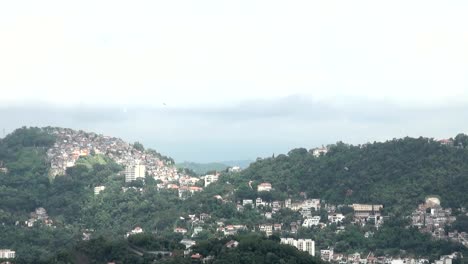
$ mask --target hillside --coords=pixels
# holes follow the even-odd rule
[[[219,172],[224,171],[228,168],[231,167],[235,167],[237,166],[243,169],[247,168],[252,162],[253,161],[247,160],[242,160],[234,161],[236,160],[232,161],[224,161],[220,162],[202,163],[190,162],[186,161],[181,163],[176,163],[176,167],[179,168],[183,168],[188,169],[193,171],[197,174],[199,175],[203,175],[209,172],[215,171]]]
[[[176,167],[179,168],[183,168],[188,169],[193,171],[197,174],[199,175],[203,175],[211,171],[218,171],[218,172],[226,170],[229,166],[225,164],[221,163],[214,162],[210,163],[202,163],[188,162],[187,161],[180,163],[176,163]]]
[[[425,138],[410,138],[396,139],[384,142],[356,146],[340,143],[330,146],[328,153],[317,157],[305,149],[293,149],[288,154],[258,160],[240,174],[243,181],[253,180],[257,183],[270,181],[277,191],[296,197],[301,192],[305,192],[308,197],[322,199],[334,204],[375,203],[383,204],[387,209],[396,212],[407,212],[417,204],[423,201],[426,195],[437,195],[441,197],[443,206],[455,208],[468,206],[468,149],[461,142],[466,141],[466,136],[458,135],[455,142],[456,147]]]
[[[432,259],[455,251],[466,252],[465,248],[458,242],[431,239],[431,235],[419,232],[417,228],[408,228],[408,212],[413,209],[428,195],[439,195],[444,207],[458,208],[467,204],[467,146],[464,135],[455,139],[456,147],[424,138],[414,139],[408,138],[358,146],[353,146],[340,143],[329,147],[328,153],[320,156],[304,149],[295,149],[284,155],[258,160],[242,172],[224,172],[219,175],[213,175],[208,186],[201,178],[179,174],[170,159],[152,150],[147,150],[139,143],[129,144],[112,137],[102,137],[91,133],[53,128],[20,128],[0,141],[0,248],[10,248],[17,252],[17,263],[73,263],[79,260],[83,263],[99,263],[109,261],[120,263],[153,263],[161,257],[156,252],[170,252],[175,255],[161,263],[191,263],[190,258],[182,258],[185,242],[191,241],[193,253],[214,256],[219,264],[243,258],[245,263],[254,258],[259,263],[314,263],[319,261],[291,247],[280,246],[278,238],[313,239],[316,243],[316,251],[333,247],[337,253],[374,252],[382,256],[426,256]],[[322,204],[381,203],[385,205],[385,215],[394,215],[381,226],[370,224],[363,226],[353,224],[353,214],[347,208],[328,211],[322,208],[309,213],[322,218],[316,227],[304,227],[300,209],[285,206],[285,199],[290,197],[296,203],[307,202],[302,191],[310,198],[320,198]],[[125,182],[122,172],[125,163],[134,159],[141,159],[154,166],[142,181]],[[467,217],[457,210],[457,220],[448,230],[467,231]],[[63,164],[52,162],[61,159],[69,162],[55,178],[50,177],[51,166]],[[272,182],[272,192],[258,192],[255,187],[262,182]],[[331,223],[327,216],[338,212],[346,215],[342,223]],[[224,245],[230,239],[238,239],[240,248],[229,250]],[[260,205],[253,204],[256,198],[262,198],[264,203]],[[364,238],[365,232],[373,232],[374,238]],[[253,199],[251,204],[245,204],[243,199]]]

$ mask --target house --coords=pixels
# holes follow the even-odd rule
[[[256,199],[255,203],[256,207],[257,207],[264,204],[263,203],[263,202],[261,198],[260,197]]]
[[[201,263],[202,259],[203,261],[203,256],[201,254],[197,253],[192,255],[191,256],[192,263]]]
[[[239,244],[239,242],[234,240],[232,240],[228,242],[224,245],[228,248],[236,248]]]
[[[206,213],[201,213],[200,216],[200,220],[206,221],[207,220],[211,219],[211,215]]]
[[[274,224],[273,227],[274,231],[281,231],[282,229],[282,224]]]
[[[182,239],[180,242],[180,244],[184,245],[186,248],[187,249],[191,248],[192,246],[196,245],[196,241],[188,239]]]
[[[257,191],[260,192],[266,191],[267,192],[271,191],[272,187],[271,183],[262,183],[257,186]]]
[[[323,261],[327,261],[330,262],[332,260],[333,256],[333,248],[329,249],[323,250],[320,250],[320,256]]]
[[[143,229],[142,228],[137,226],[138,227],[134,227],[136,228],[132,230],[133,231],[127,232],[127,233],[125,237],[127,237],[127,238],[132,235],[143,233]]]
[[[242,202],[243,206],[245,206],[249,204],[252,205],[253,204],[253,200],[249,199],[244,199]]]
[[[314,157],[320,157],[321,155],[325,155],[328,151],[329,150],[325,147],[320,147],[322,148],[316,148],[312,150],[312,153]]]
[[[98,186],[94,187],[94,194],[97,195],[101,192],[105,190],[106,187],[104,186]]]
[[[260,232],[262,232],[266,233],[267,236],[271,236],[273,233],[273,226],[270,224],[262,224],[258,226],[260,227],[259,228]]]
[[[178,227],[174,229],[175,234],[176,233],[185,234],[187,233],[187,229]]]
[[[310,199],[303,201],[303,202],[301,206],[303,209],[306,208],[312,209],[312,207],[315,211],[319,211],[321,207],[320,200],[321,199]]]
[[[16,256],[16,252],[12,250],[8,249],[0,249],[0,259],[14,259]]]
[[[337,224],[342,222],[345,218],[345,216],[343,214],[339,213],[334,213],[336,214],[328,215],[328,220],[329,222]]]
[[[233,235],[237,234],[237,228],[233,225],[229,225],[227,226],[222,230],[225,236],[229,235]]]
[[[304,227],[310,228],[310,227],[319,225],[320,220],[320,216],[313,216],[313,217],[305,219],[302,225]]]
[[[206,187],[212,183],[217,182],[219,178],[219,174],[214,174],[216,175],[206,175],[202,178],[204,178],[204,187]]]
[[[231,167],[227,170],[230,172],[240,172],[242,170],[241,167],[237,166],[232,166],[234,167]]]

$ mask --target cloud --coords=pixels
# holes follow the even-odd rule
[[[331,101],[315,100],[297,95],[278,99],[252,100],[241,102],[235,105],[198,107],[179,107],[163,106],[155,108],[135,106],[115,106],[97,107],[93,106],[67,107],[50,106],[41,104],[6,106],[0,107],[0,120],[7,133],[20,126],[59,126],[96,132],[119,137],[131,142],[139,141],[164,153],[173,157],[177,160],[207,161],[245,159],[254,159],[260,156],[268,156],[274,153],[285,153],[290,149],[296,147],[310,148],[335,142],[340,140],[356,144],[408,136],[423,136],[441,138],[454,136],[460,132],[466,132],[462,120],[468,119],[468,106],[464,105],[421,107],[406,107],[386,101],[381,101],[353,98],[342,98]]]

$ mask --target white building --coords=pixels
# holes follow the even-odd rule
[[[332,260],[334,252],[333,253],[333,249],[327,249],[325,250],[320,250],[320,256],[322,260],[330,262]]]
[[[259,226],[260,233],[261,232],[265,232],[267,236],[271,236],[273,233],[273,225],[269,224],[263,224]]]
[[[321,147],[323,148],[317,148],[313,149],[313,151],[312,152],[314,157],[318,157],[323,154],[324,156],[328,151],[329,150],[325,147]]]
[[[145,165],[136,164],[134,165],[130,165],[125,168],[125,182],[131,182],[136,180],[140,178],[145,178]]]
[[[310,228],[310,227],[319,225],[320,220],[320,216],[313,216],[313,217],[305,219],[302,225],[304,227]]]
[[[12,250],[8,249],[0,249],[0,259],[14,259],[16,254],[16,252]]]
[[[271,183],[262,183],[257,186],[257,190],[258,192],[267,191],[267,192],[271,191],[272,187]]]
[[[219,178],[219,175],[217,174],[215,175],[208,175],[204,176],[204,182],[205,180],[204,186],[206,187],[212,183],[215,182],[217,182]]]
[[[249,205],[247,204],[253,205],[253,200],[249,199],[244,199],[242,202],[243,206]]]
[[[140,227],[136,227],[136,228],[127,233],[125,237],[128,237],[132,235],[143,233],[143,229]]]
[[[94,194],[97,195],[102,191],[104,191],[106,187],[104,186],[98,186],[94,187]]]
[[[342,222],[345,218],[345,216],[343,214],[339,213],[331,215],[328,216],[328,220],[329,222],[337,224]]]
[[[281,244],[285,244],[290,245],[295,247],[299,250],[307,252],[309,255],[314,256],[315,256],[315,241],[314,241],[310,239],[300,239],[296,240],[292,238],[281,238]]]
[[[234,166],[230,168],[227,170],[230,172],[240,172],[242,170],[241,167],[237,166]]]

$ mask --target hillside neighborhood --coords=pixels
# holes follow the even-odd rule
[[[337,234],[344,232],[349,226],[368,227],[368,231],[363,236],[368,238],[393,216],[385,214],[385,205],[376,203],[332,204],[318,197],[308,197],[304,192],[282,200],[271,198],[276,186],[269,182],[259,182],[253,180],[244,183],[256,197],[242,199],[235,196],[220,193],[212,196],[213,200],[225,207],[234,207],[239,214],[253,214],[259,219],[255,223],[239,220],[235,221],[215,216],[210,210],[197,214],[189,213],[181,215],[171,230],[184,238],[179,242],[185,246],[184,256],[197,262],[209,263],[214,257],[202,255],[192,249],[198,242],[198,238],[203,237],[208,233],[217,237],[225,237],[252,232],[262,233],[267,237],[278,236],[282,244],[292,246],[324,261],[341,264],[429,264],[428,258],[392,257],[385,255],[378,255],[374,252],[355,252],[351,254],[338,253],[335,248],[322,245],[310,238],[298,237],[299,234],[330,228]],[[139,148],[120,139],[71,129],[48,128],[48,132],[56,137],[56,143],[47,152],[47,158],[50,163],[50,174],[52,178],[64,176],[69,168],[74,167],[80,159],[90,156],[101,155],[111,159],[123,167],[122,194],[130,190],[141,193],[148,189],[145,184],[146,177],[151,177],[157,182],[153,189],[159,192],[163,191],[171,193],[182,202],[208,189],[213,192],[216,186],[230,185],[221,173],[217,172],[200,176],[188,175],[177,170],[173,162],[154,151]],[[464,232],[446,232],[444,228],[456,221],[451,208],[442,208],[440,199],[435,196],[428,196],[423,204],[418,205],[410,217],[412,225],[422,232],[431,234],[433,238],[453,241],[468,247],[468,234]],[[56,228],[54,221],[47,213],[48,208],[37,207],[24,222],[16,221],[16,225],[32,228]],[[127,239],[140,234],[156,232],[142,228],[136,221],[134,226],[122,235]],[[97,200],[109,190],[107,185],[92,186],[92,192]],[[451,264],[452,259],[456,259],[459,255],[455,252],[451,255],[442,256],[435,264]],[[9,249],[1,249],[0,259],[15,259],[15,251]],[[90,241],[95,230],[83,226],[83,241]],[[323,147],[313,150],[313,156],[318,159],[329,151]],[[226,248],[236,248],[239,243],[233,239],[226,244]],[[238,167],[227,172],[234,175],[242,170]],[[142,182],[140,187],[130,186],[135,182]]]

